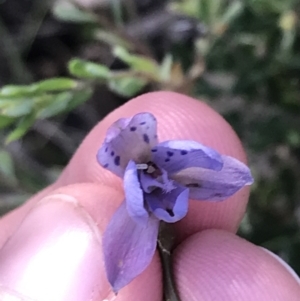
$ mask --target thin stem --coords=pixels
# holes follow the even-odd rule
[[[164,290],[164,301],[180,301],[180,299],[176,287],[176,285],[173,274],[172,255],[171,251],[173,244],[174,240],[174,236],[172,234],[171,228],[168,224],[161,223],[160,231],[158,239],[158,248],[161,260],[163,272]]]
[[[122,8],[120,0],[112,0],[111,3],[113,13],[114,21],[117,26],[122,26],[123,24],[123,17]]]

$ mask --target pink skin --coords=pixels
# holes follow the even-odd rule
[[[240,142],[235,133],[222,117],[205,104],[185,96],[168,92],[155,92],[138,97],[112,113],[96,126],[86,138],[57,182],[32,198],[26,204],[0,219],[0,299],[5,300],[4,296],[19,296],[19,300],[27,300],[25,296],[37,301],[88,301],[112,300],[123,301],[139,300],[162,301],[161,268],[157,254],[145,272],[126,287],[116,297],[112,294],[104,272],[101,245],[101,236],[111,216],[123,199],[121,181],[111,173],[101,168],[94,157],[103,140],[107,127],[118,118],[131,116],[139,112],[151,112],[158,118],[158,133],[161,141],[169,139],[192,139],[214,148],[223,154],[229,155],[245,162],[246,157]],[[269,253],[234,235],[237,228],[244,214],[249,194],[249,188],[245,188],[227,200],[220,203],[199,202],[191,201],[188,215],[181,221],[175,225],[178,236],[178,243],[174,255],[174,272],[182,301],[207,300],[275,301],[300,300],[300,282],[287,267]]]

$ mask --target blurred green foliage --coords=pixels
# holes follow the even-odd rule
[[[95,10],[74,4],[71,0],[58,1],[53,8],[54,15],[64,21],[75,23],[86,33],[85,39],[101,42],[109,47],[111,56],[123,63],[126,68],[114,69],[105,62],[95,62],[80,58],[72,58],[68,65],[68,76],[46,79],[27,85],[12,85],[2,87],[0,91],[0,119],[1,139],[7,143],[19,139],[38,122],[73,110],[88,100],[99,85],[106,85],[112,92],[125,98],[129,98],[146,90],[170,90],[182,92],[206,101],[224,116],[234,128],[245,145],[256,182],[252,189],[251,201],[239,231],[240,235],[277,253],[292,266],[300,275],[300,77],[300,5],[298,0],[195,0],[169,1],[164,9],[169,12],[192,18],[206,29],[203,34],[194,37],[192,45],[180,39],[164,52],[162,59],[155,56],[145,41],[135,40],[118,26],[130,20],[130,13],[123,13],[122,7],[110,6],[112,19],[110,23],[104,22]],[[50,166],[43,181],[37,180],[35,173],[25,176],[39,183],[33,190],[27,183],[18,186],[18,178],[22,177],[22,171],[16,171],[14,161],[10,153],[3,144],[0,154],[0,176],[3,181],[2,188],[29,193],[52,181],[57,175],[56,169]],[[17,201],[7,208],[17,206],[21,201],[16,197]],[[68,137],[62,136],[61,140],[66,141]]]
[[[51,117],[64,112],[64,113],[71,110],[76,106],[85,101],[91,96],[91,87],[85,87],[74,80],[66,78],[56,78],[44,80],[30,85],[24,85],[20,86],[16,85],[4,86],[0,91],[0,123],[3,128],[15,123],[15,129],[13,129],[7,137],[6,142],[8,143],[21,138],[32,126],[37,119],[42,119]]]

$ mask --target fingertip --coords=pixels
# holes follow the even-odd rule
[[[300,288],[299,283],[283,265],[267,253],[260,248],[228,232],[217,230],[207,230],[190,237],[177,248],[174,255],[174,267],[177,283],[182,300],[224,300],[257,301],[272,300],[283,301],[287,300],[292,301],[300,300]]]
[[[29,300],[69,300],[80,301],[93,299],[97,300],[112,299],[111,289],[108,283],[104,267],[104,262],[102,253],[102,235],[106,228],[109,221],[124,197],[117,189],[103,185],[88,183],[83,183],[66,186],[52,191],[41,199],[32,204],[30,209],[22,207],[17,215],[12,213],[11,217],[19,224],[8,240],[0,250],[0,296],[7,298],[14,298],[15,294]],[[129,296],[136,300],[161,300],[161,287],[160,282],[161,274],[157,253],[151,263],[146,270],[123,290],[118,293],[118,300],[128,300]],[[18,220],[23,213],[22,221]]]

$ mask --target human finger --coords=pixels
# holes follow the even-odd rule
[[[98,184],[75,184],[66,187],[62,187],[52,192],[36,203],[26,215],[20,225],[0,251],[0,300],[13,300],[64,301],[68,300],[77,301],[91,300],[95,301],[112,300],[120,301],[139,300],[152,301],[161,300],[161,276],[159,258],[155,256],[148,268],[137,278],[120,292],[116,298],[112,292],[105,273],[101,239],[108,222],[123,198],[122,193],[110,187]]]
[[[194,234],[182,243],[176,250],[174,256],[174,271],[178,290],[182,301],[194,301],[199,300],[212,301],[237,301],[264,301],[268,300],[277,301],[295,301],[300,300],[300,283],[299,279],[293,271],[280,261],[260,247],[258,247],[243,239],[238,237],[231,233],[218,230],[207,230],[200,233]]]

